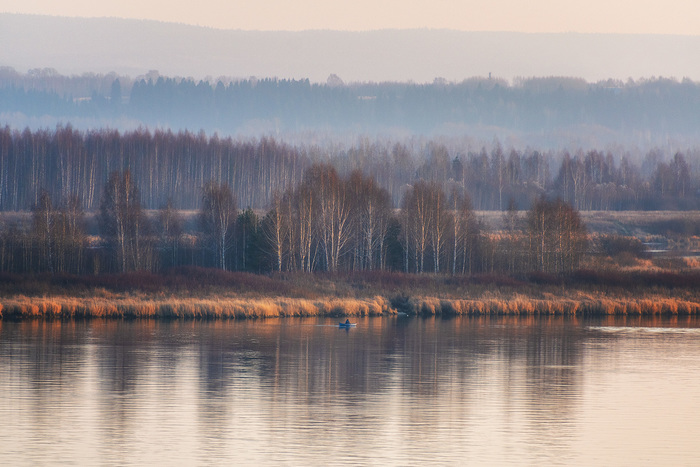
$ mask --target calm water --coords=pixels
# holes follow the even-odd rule
[[[696,319],[626,319],[589,321],[559,318],[467,318],[459,319],[359,318],[357,329],[339,330],[334,320],[277,320],[230,322],[0,322],[0,465],[213,465],[444,464],[599,465],[697,465],[700,460],[700,325]]]

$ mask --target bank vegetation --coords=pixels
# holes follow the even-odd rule
[[[15,132],[0,130],[0,209],[18,209],[31,203],[31,213],[18,222],[5,212],[0,217],[0,301],[3,318],[48,317],[98,317],[229,318],[283,316],[406,314],[685,314],[697,312],[697,259],[652,257],[651,248],[662,249],[682,237],[688,250],[698,243],[698,223],[684,216],[648,226],[662,243],[654,247],[637,233],[590,232],[578,209],[595,207],[621,183],[638,187],[628,193],[637,202],[655,194],[684,208],[696,206],[699,182],[682,154],[675,154],[670,162],[655,161],[652,178],[642,183],[628,163],[595,152],[564,157],[555,181],[550,178],[547,161],[536,151],[525,159],[515,151],[507,156],[498,143],[491,152],[452,157],[443,146],[428,142],[420,165],[400,144],[392,148],[392,176],[373,168],[373,158],[366,154],[366,164],[350,164],[353,154],[337,160],[303,156],[295,149],[267,140],[246,144],[189,135],[135,133],[124,136],[109,132],[83,134],[67,128],[51,133]],[[473,205],[491,210],[492,224]],[[159,209],[147,211],[144,205],[164,201]],[[249,190],[265,191],[253,202]],[[184,216],[182,206],[197,207]],[[149,161],[148,170],[137,161]]]
[[[1,275],[0,280],[0,313],[3,320],[43,318],[60,319],[114,318],[119,319],[233,319],[291,317],[394,316],[566,315],[572,316],[624,315],[639,316],[668,315],[694,315],[700,313],[700,273],[686,272],[621,271],[600,273],[582,269],[565,277],[537,273],[521,280],[499,275],[477,275],[466,277],[379,272],[351,274],[310,274],[297,273],[265,276],[200,268],[186,268],[166,274],[156,274],[143,272],[96,276],[37,276]]]

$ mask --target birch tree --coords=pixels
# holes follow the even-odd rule
[[[527,224],[530,241],[530,251],[533,258],[533,266],[535,270],[555,274],[569,273],[574,271],[578,266],[580,259],[585,252],[588,237],[586,229],[578,213],[571,205],[560,200],[552,201],[540,197],[533,205],[527,216]]]
[[[55,273],[54,264],[55,230],[55,215],[51,198],[49,194],[46,190],[41,190],[38,202],[33,211],[33,230],[40,252],[40,259],[44,269],[53,274]]]
[[[262,223],[262,228],[263,234],[270,250],[273,261],[273,267],[276,272],[281,272],[283,267],[284,247],[287,236],[287,230],[290,226],[285,221],[284,204],[282,198],[279,194],[273,194],[270,208]]]
[[[99,221],[101,232],[109,247],[113,252],[120,272],[142,268],[141,244],[146,225],[144,214],[140,202],[139,193],[130,171],[111,173],[104,188],[100,206]]]
[[[305,175],[305,183],[310,184],[317,202],[316,206],[316,223],[319,242],[324,255],[325,266],[328,271],[336,273],[339,269],[339,261],[349,241],[351,232],[350,225],[350,206],[348,195],[347,184],[341,180],[336,171],[330,164],[316,164],[308,169]]]
[[[216,267],[227,270],[227,254],[231,246],[230,237],[233,231],[237,213],[236,200],[228,184],[221,184],[211,181],[204,185],[199,217],[202,230],[208,247],[214,252],[216,260]]]
[[[420,180],[410,189],[406,193],[402,205],[403,215],[401,216],[406,234],[406,243],[405,248],[410,248],[413,252],[416,272],[421,273],[425,272],[425,257],[429,246],[430,236],[430,228],[433,214],[430,203],[430,189],[428,183]]]

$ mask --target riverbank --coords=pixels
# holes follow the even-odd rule
[[[522,279],[490,275],[463,277],[385,273],[334,275],[293,274],[272,276],[261,276],[197,268],[191,268],[165,275],[140,273],[106,276],[0,276],[0,319],[18,320],[43,318],[58,319],[108,318],[117,319],[250,319],[279,317],[413,315],[436,316],[481,315],[700,315],[700,277],[699,273],[582,271],[568,277],[537,275]]]
[[[347,299],[332,298],[316,300],[288,298],[185,298],[177,297],[163,298],[146,296],[103,298],[44,297],[38,298],[20,296],[0,300],[2,319],[26,319],[39,318],[62,319],[100,318],[191,319],[250,319],[280,317],[341,316],[372,316],[396,313],[388,301],[380,297],[365,299]]]
[[[184,298],[180,297],[118,296],[112,298],[40,297],[15,296],[0,299],[0,315],[2,319],[14,320],[33,319],[77,319],[98,318],[121,319],[246,319],[323,316],[328,317],[363,316],[387,316],[400,314],[428,316],[537,315],[595,316],[614,315],[648,316],[661,315],[700,315],[700,301],[651,295],[640,298],[613,298],[602,295],[577,293],[570,296],[553,296],[545,298],[536,298],[520,295],[497,298],[457,299],[433,297],[397,297],[389,298],[378,296],[364,299],[328,297],[319,299],[276,298]]]

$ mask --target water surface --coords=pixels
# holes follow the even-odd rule
[[[291,319],[248,321],[172,321],[0,322],[0,465],[70,464],[109,465],[232,465],[424,464],[694,465],[700,457],[697,436],[700,432],[700,323],[694,318],[663,319],[621,318],[590,321],[570,318],[452,318],[359,318],[357,328],[339,329],[336,321],[324,319]]]

